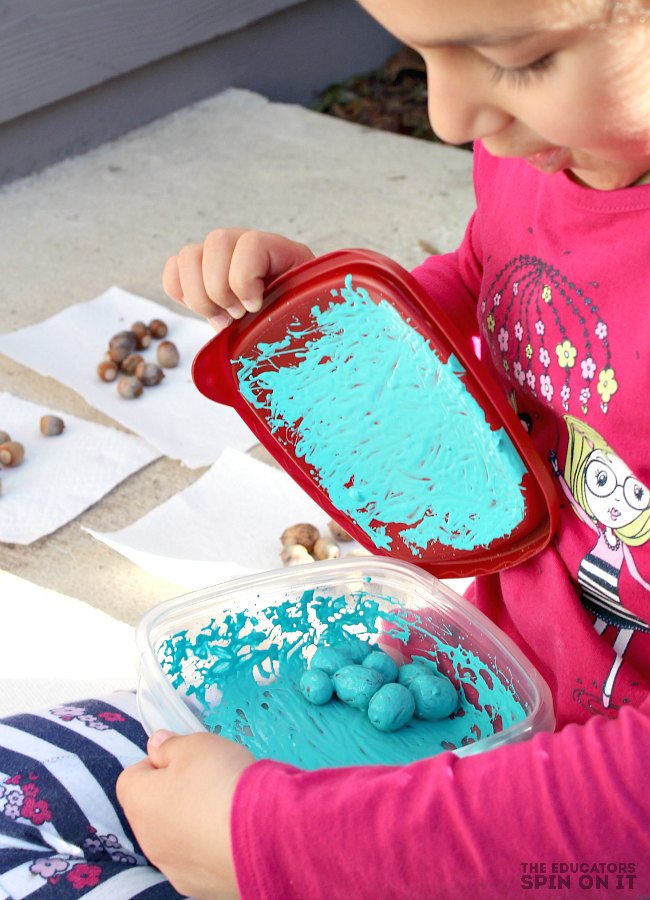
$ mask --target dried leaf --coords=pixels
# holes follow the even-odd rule
[[[390,57],[383,67],[368,73],[355,75],[341,83],[328,86],[320,95],[314,107],[319,111],[355,123],[431,141],[437,140],[429,124],[427,104],[428,100],[425,65],[419,54],[410,48],[403,47]]]

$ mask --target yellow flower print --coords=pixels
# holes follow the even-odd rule
[[[542,298],[545,303],[550,303],[552,298],[552,293],[551,288],[548,284],[543,287],[541,294]]]
[[[560,367],[565,368],[572,368],[575,364],[577,350],[567,338],[562,343],[557,345],[555,349]]]
[[[603,403],[607,404],[611,398],[616,392],[618,388],[618,384],[614,376],[614,370],[610,368],[606,369],[600,371],[598,378],[597,390]]]
[[[526,356],[529,360],[531,359],[533,354],[533,350],[532,345],[528,343],[525,348],[525,352]]]
[[[486,321],[488,329],[490,332],[494,332],[495,324],[495,320],[494,316],[490,313],[487,317]]]
[[[509,361],[506,359],[502,359],[503,367],[505,372],[508,373],[509,371]]]

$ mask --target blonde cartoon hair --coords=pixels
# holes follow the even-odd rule
[[[608,459],[618,456],[602,437],[592,427],[572,416],[564,416],[568,431],[568,444],[565,465],[564,478],[575,500],[588,515],[597,522],[597,518],[590,507],[587,498],[585,472],[588,459],[594,450],[599,450]],[[627,545],[638,546],[650,539],[650,507],[640,513],[633,521],[626,525],[613,529],[614,533]]]

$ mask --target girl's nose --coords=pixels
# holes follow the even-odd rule
[[[455,47],[434,49],[427,57],[428,111],[433,130],[442,141],[452,144],[463,144],[501,132],[513,121],[513,117],[495,102],[488,74],[484,66],[466,48]]]

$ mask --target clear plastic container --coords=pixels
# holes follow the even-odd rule
[[[143,724],[148,733],[162,727],[181,733],[221,729],[220,715],[226,708],[222,682],[205,689],[204,672],[226,671],[234,666],[232,634],[227,631],[237,619],[239,648],[247,651],[255,643],[254,681],[270,688],[262,695],[269,699],[281,686],[285,693],[269,701],[286,709],[276,709],[286,746],[303,738],[306,733],[286,716],[287,686],[278,675],[278,655],[285,653],[305,667],[321,632],[328,643],[327,628],[342,626],[373,644],[379,643],[402,663],[417,655],[431,658],[458,686],[462,711],[454,717],[457,736],[438,739],[434,728],[425,733],[428,745],[413,751],[413,759],[450,749],[464,756],[530,737],[534,732],[554,729],[554,716],[549,687],[513,641],[470,604],[435,577],[408,563],[377,557],[322,561],[239,579],[163,602],[143,616],[136,633],[140,659],[138,702]],[[324,750],[322,762],[305,766],[411,761],[390,756],[396,741],[392,733],[367,740],[361,734],[357,740],[364,745],[361,759],[331,759],[328,748],[351,735],[357,720],[350,718],[330,734],[327,727],[317,727]],[[289,752],[261,751],[256,737],[273,721],[249,705],[235,736],[257,754],[300,764]],[[309,707],[293,685],[296,703]],[[332,716],[333,712],[319,706],[319,715]],[[408,725],[398,742],[410,739]],[[348,708],[344,715],[364,715]],[[330,611],[333,625],[323,624]],[[207,637],[222,632],[218,641]]]

